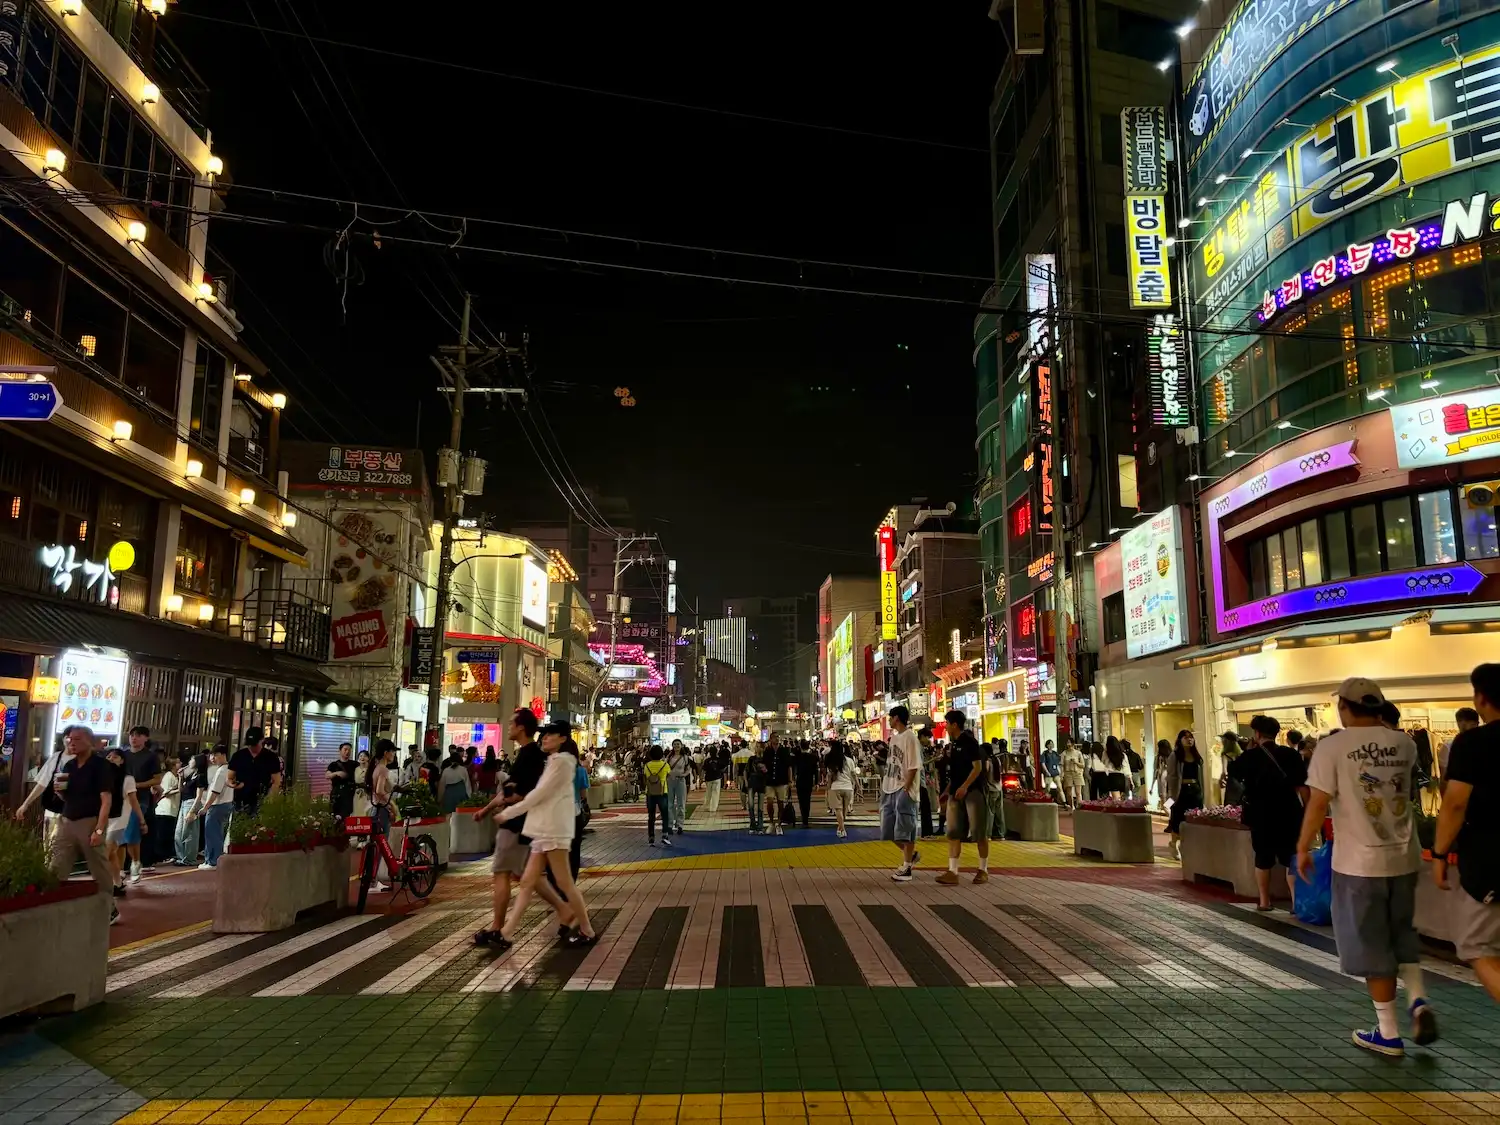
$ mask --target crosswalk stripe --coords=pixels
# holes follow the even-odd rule
[[[484,966],[459,988],[460,993],[488,993],[505,991],[520,977],[532,961],[540,959],[556,946],[559,940],[554,916],[549,909],[540,913],[540,920],[530,927],[527,933],[517,933],[513,946],[490,965]]]
[[[1073,909],[1071,905],[1050,904],[1044,913],[1053,919],[1058,928],[1065,931],[1081,945],[1089,941],[1102,951],[1101,956],[1112,955],[1124,972],[1133,972],[1153,982],[1177,988],[1208,991],[1218,991],[1223,987],[1216,981],[1193,972],[1183,964],[1161,960],[1149,946],[1144,950],[1108,927],[1100,925]]]
[[[196,977],[154,994],[154,999],[174,999],[199,997],[251,974],[276,962],[358,926],[373,923],[381,917],[377,915],[351,915],[339,919],[327,925],[313,929],[250,955],[245,958]]]
[[[452,911],[419,911],[386,929],[366,937],[341,951],[254,993],[256,997],[294,996],[309,992],[348,969],[353,968],[386,951],[412,934],[449,917]]]
[[[1060,945],[1026,920],[1030,915],[1024,911],[1015,911],[1001,904],[980,903],[979,914],[1018,948],[1026,952],[1039,964],[1053,972],[1064,985],[1077,988],[1116,987],[1118,982],[1079,957],[1070,949]]]
[[[491,909],[486,909],[464,916],[455,932],[436,943],[426,951],[416,954],[405,963],[360,990],[361,995],[406,994],[413,991],[446,964],[456,954],[473,947],[472,927],[479,926],[491,918]]]
[[[113,992],[131,987],[156,975],[166,963],[176,969],[213,956],[255,939],[261,935],[251,933],[227,935],[211,939],[186,949],[168,950],[161,955],[135,964],[120,971],[112,971],[107,980],[106,991]]]

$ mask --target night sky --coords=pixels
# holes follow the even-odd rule
[[[229,212],[278,220],[270,225],[216,220],[210,238],[236,274],[236,306],[254,345],[291,396],[291,436],[409,446],[419,438],[429,454],[446,438],[447,413],[428,354],[456,338],[461,290],[474,293],[477,338],[529,339],[529,419],[471,398],[465,444],[491,460],[485,507],[497,521],[562,517],[565,503],[525,437],[554,434],[576,479],[631,502],[641,527],[661,533],[690,597],[811,592],[830,570],[868,569],[873,527],[891,504],[922,496],[941,504],[972,492],[975,460],[971,324],[985,281],[817,267],[808,260],[904,267],[984,278],[991,274],[986,119],[1002,41],[983,4],[652,6],[498,5],[365,6],[362,20],[334,19],[343,6],[270,0],[182,0],[163,24],[213,89],[208,119],[233,181]],[[532,226],[797,259],[766,261],[503,226],[401,216],[403,207]],[[844,296],[642,272],[664,270],[943,298],[945,303]],[[936,142],[927,145],[753,119],[735,113]],[[307,40],[308,35],[445,61],[450,67]],[[360,207],[293,199],[252,187],[362,201]],[[639,404],[623,409],[611,392],[627,385]],[[642,98],[731,111],[703,113]]]

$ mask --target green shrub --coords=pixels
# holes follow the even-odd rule
[[[461,809],[474,810],[485,807],[493,797],[493,794],[477,793],[471,793],[462,798],[457,807]]]
[[[60,882],[51,870],[46,851],[38,834],[32,827],[14,822],[7,818],[0,821],[0,900],[41,892],[54,888]]]
[[[317,838],[332,838],[341,834],[327,797],[312,798],[305,786],[296,786],[288,790],[267,794],[254,815],[235,813],[230,822],[230,844],[297,844],[309,848]]]
[[[426,782],[418,779],[406,787],[405,791],[397,796],[397,806],[400,817],[413,816],[422,818],[443,816],[442,806]]]

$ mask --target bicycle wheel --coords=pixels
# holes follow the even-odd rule
[[[357,912],[362,914],[365,908],[368,894],[373,879],[376,862],[377,847],[373,836],[368,839],[362,855],[359,887],[357,901]]]
[[[438,880],[438,864],[436,842],[430,835],[422,835],[414,841],[407,857],[404,872],[407,887],[415,898],[424,899],[430,895]]]

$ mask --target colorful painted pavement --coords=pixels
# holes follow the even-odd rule
[[[509,953],[474,948],[470,937],[488,914],[487,864],[458,862],[423,907],[315,918],[273,935],[214,935],[206,926],[115,951],[105,1005],[0,1038],[0,1122],[247,1123],[749,1121],[1500,1121],[1500,1015],[1463,967],[1433,956],[1427,966],[1444,1038],[1397,1061],[1370,1056],[1349,1044],[1349,1032],[1372,1018],[1361,984],[1339,975],[1330,935],[1182,885],[1174,865],[1121,868],[1075,859],[1063,844],[996,843],[988,884],[971,883],[976,855],[966,847],[962,885],[942,887],[943,842],[926,840],[917,881],[892,883],[893,850],[858,827],[847,843],[820,827],[763,840],[734,829],[687,833],[676,852],[645,848],[642,827],[600,818],[586,844],[586,890],[601,941],[589,950],[562,949],[542,914],[531,915]]]

